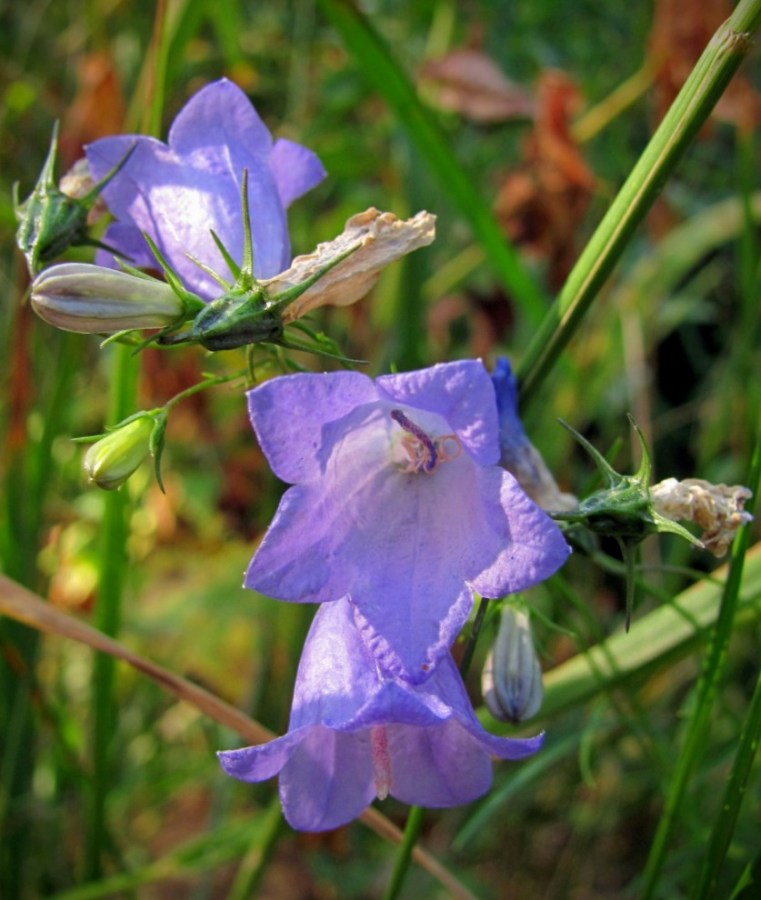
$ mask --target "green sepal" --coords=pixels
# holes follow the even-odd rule
[[[162,493],[166,493],[161,474],[161,460],[165,444],[165,436],[168,419],[167,409],[163,409],[154,416],[155,424],[149,443],[150,451],[154,460],[154,470],[157,483]]]
[[[55,168],[57,153],[59,126],[57,121],[53,127],[49,151],[33,191],[22,204],[18,200],[18,184],[14,184],[13,195],[14,212],[18,223],[16,241],[19,248],[24,255],[32,278],[37,275],[41,264],[53,260],[72,246],[89,245],[115,251],[89,236],[87,218],[101,191],[125,164],[134,150],[134,145],[113,169],[81,198],[74,198],[61,191],[55,181]]]

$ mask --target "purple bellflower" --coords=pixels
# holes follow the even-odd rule
[[[88,145],[86,153],[93,179],[101,179],[135,149],[102,193],[117,221],[110,225],[102,241],[127,256],[134,266],[156,268],[156,262],[141,232],[150,236],[179,275],[184,285],[208,300],[220,294],[217,283],[188,258],[188,253],[224,276],[228,268],[211,235],[213,230],[236,262],[242,260],[244,231],[241,213],[241,181],[244,169],[248,171],[248,189],[254,249],[254,274],[261,279],[271,278],[288,267],[291,257],[285,208],[326,176],[318,157],[305,147],[285,139],[274,140],[244,93],[233,83],[223,78],[204,87],[180,110],[170,130],[167,144],[149,136],[127,135],[105,138]],[[98,261],[107,265],[113,258],[101,250]]]
[[[478,722],[451,656],[444,656],[429,679],[418,687],[384,673],[356,627],[351,602],[346,597],[319,608],[304,647],[298,671],[288,733],[268,744],[218,753],[224,772],[245,782],[259,782],[279,774],[281,800],[285,817],[295,830],[318,831],[339,827],[357,817],[374,799],[390,795],[405,803],[430,807],[448,807],[469,802],[488,791],[492,776],[491,756],[516,760],[534,753],[542,744],[542,735],[528,739],[499,738],[486,732]]]
[[[447,650],[471,611],[474,591],[490,598],[523,590],[551,575],[565,560],[570,551],[557,526],[523,492],[512,476],[499,466],[497,411],[493,386],[480,360],[446,363],[416,372],[382,376],[374,381],[362,373],[296,374],[271,380],[248,392],[250,418],[275,475],[293,485],[285,494],[246,575],[245,586],[279,599],[300,602],[334,601],[348,594],[361,635],[384,669],[415,684],[424,681]]]

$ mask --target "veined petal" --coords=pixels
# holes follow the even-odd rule
[[[276,379],[250,394],[252,420],[278,476],[300,482],[285,494],[275,517],[247,572],[246,586],[284,600],[323,602],[348,594],[355,609],[355,621],[382,667],[414,683],[423,681],[452,642],[471,609],[472,588],[490,597],[521,589],[550,575],[566,558],[568,549],[558,527],[519,491],[512,477],[496,466],[478,462],[498,456],[496,406],[492,383],[479,361],[466,361],[378,379],[376,386],[356,373]]]
[[[324,469],[323,461],[327,425],[352,413],[358,406],[374,401],[377,397],[377,390],[369,377],[357,372],[339,372],[328,375],[295,374],[268,381],[248,392],[248,405],[251,421],[262,449],[274,473],[288,483],[299,483],[318,476]]]
[[[382,376],[377,379],[378,386],[392,399],[400,403],[439,414],[459,436],[463,446],[480,465],[493,465],[499,460],[498,427],[496,409],[490,379],[480,360],[463,360],[442,364],[414,372]]]
[[[214,231],[235,260],[242,261],[243,233],[241,190],[244,169],[248,174],[248,190],[254,251],[254,274],[264,280],[286,269],[290,261],[290,246],[283,197],[296,198],[319,180],[321,168],[312,151],[297,152],[298,145],[285,146],[275,153],[271,135],[244,93],[225,78],[205,87],[186,104],[171,127],[168,144],[147,136],[131,135],[101,139],[85,148],[93,178],[102,178],[133,151],[119,172],[104,188],[103,196],[120,223],[149,234],[186,285],[208,300],[218,295],[218,285],[187,257],[191,255],[227,278],[227,267],[210,233]],[[118,250],[127,254],[134,245],[134,233],[113,231],[110,242]],[[123,247],[118,240],[126,236],[130,243]]]
[[[388,794],[409,803],[444,807],[470,801],[486,791],[491,783],[491,753],[506,758],[519,758],[538,748],[542,738],[518,741],[489,735],[478,722],[468,700],[464,686],[451,657],[445,656],[425,684],[416,687],[383,671],[353,625],[351,609],[346,597],[320,607],[310,630],[299,667],[289,734],[265,746],[220,753],[220,762],[227,773],[245,781],[260,781],[280,772],[280,795],[286,819],[297,830],[318,831],[338,827],[358,816],[377,794],[381,799]]]
[[[277,185],[282,204],[286,208],[322,181],[326,176],[325,170],[317,155],[307,148],[287,139],[280,138],[275,141],[270,158],[270,166]]]

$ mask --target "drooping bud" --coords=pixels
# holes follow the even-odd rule
[[[541,455],[528,438],[518,413],[517,385],[508,360],[503,357],[497,359],[491,377],[496,396],[499,421],[500,465],[512,474],[526,494],[542,509],[553,512],[567,511],[576,507],[578,499],[573,495],[561,491]]]
[[[36,275],[41,264],[53,260],[71,246],[89,245],[104,246],[88,235],[88,217],[103,188],[119,171],[129,154],[101,181],[92,185],[83,195],[77,196],[61,189],[55,182],[55,169],[58,135],[58,123],[53,130],[49,152],[33,191],[23,203],[18,203],[18,185],[14,185],[14,209],[18,224],[16,238],[18,247],[26,257],[30,275]]]
[[[63,263],[44,270],[34,281],[31,290],[31,303],[36,313],[48,323],[67,331],[95,334],[114,333],[122,330],[171,327],[191,318],[205,307],[201,299],[186,291],[179,293],[177,287],[148,276],[139,275],[86,263]]]
[[[482,691],[485,703],[494,717],[502,721],[517,723],[535,715],[540,708],[543,696],[542,673],[532,636],[529,616],[525,610],[505,603],[502,609],[496,640],[488,655],[482,674]]]
[[[149,455],[154,444],[154,432],[163,425],[151,414],[139,414],[107,434],[90,447],[85,455],[83,465],[89,481],[106,490],[114,490],[122,486]]]

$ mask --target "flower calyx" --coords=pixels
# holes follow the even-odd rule
[[[91,245],[116,252],[90,236],[88,232],[88,216],[97,201],[102,190],[124,165],[131,154],[131,149],[115,167],[81,196],[74,196],[61,189],[55,182],[55,169],[59,127],[57,122],[53,129],[50,146],[47,157],[32,193],[21,204],[18,199],[18,183],[14,185],[14,210],[18,224],[15,241],[26,259],[30,274],[34,277],[39,271],[41,265],[54,259],[71,246]]]

